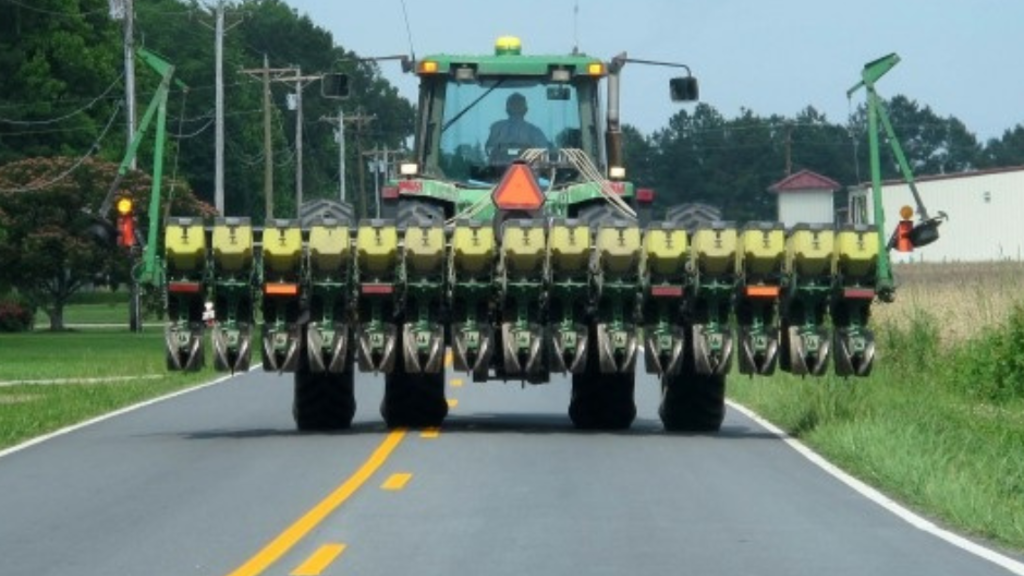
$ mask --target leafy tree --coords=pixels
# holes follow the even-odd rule
[[[117,164],[96,160],[87,160],[75,169],[75,158],[58,157],[28,159],[0,166],[0,209],[7,214],[7,240],[0,245],[0,261],[5,262],[0,272],[0,284],[6,283],[15,288],[35,306],[43,308],[49,316],[51,331],[64,329],[63,310],[70,297],[89,284],[113,284],[128,280],[128,257],[109,242],[100,242],[89,230],[96,220],[88,214],[99,207],[117,171]],[[128,174],[122,182],[120,190],[132,197],[139,206],[147,205],[152,184],[151,179],[139,170]],[[212,212],[179,184],[172,200],[174,213],[186,215]],[[110,214],[100,216],[112,220],[114,216]],[[166,190],[173,189],[168,181]]]
[[[885,103],[892,124],[911,169],[915,175],[929,175],[960,172],[975,168],[982,152],[976,138],[959,119],[952,116],[944,118],[939,116],[927,105],[922,106],[903,95],[897,95]],[[895,157],[888,151],[883,130],[882,141],[883,150],[881,154],[883,178],[897,178],[901,176]],[[867,113],[865,105],[860,105],[851,122],[864,137],[865,159],[867,152]]]
[[[116,92],[107,92],[118,77],[117,66],[120,48],[117,25],[110,19],[108,0],[35,0],[30,3],[0,3],[0,164],[25,157],[64,154],[80,154],[90,146],[115,109]],[[103,94],[115,96],[110,99],[96,98]]]
[[[1014,128],[1006,130],[999,139],[990,139],[987,144],[979,160],[979,167],[989,168],[1024,165],[1024,125],[1018,124]]]

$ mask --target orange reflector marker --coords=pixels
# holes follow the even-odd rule
[[[777,286],[746,286],[746,296],[754,298],[778,298],[781,289]]]
[[[671,297],[678,298],[684,296],[684,290],[682,286],[651,286],[651,297]]]
[[[188,294],[196,294],[200,293],[201,284],[194,282],[169,282],[167,288],[169,293]]]
[[[394,287],[389,284],[384,284],[366,283],[361,286],[362,295],[371,295],[392,294],[394,291]]]
[[[298,285],[294,283],[267,283],[265,286],[265,294],[269,296],[294,296],[298,295]]]
[[[492,194],[492,201],[500,210],[514,210],[531,211],[539,209],[544,203],[545,197],[528,165],[520,161],[515,161],[509,168]]]
[[[865,299],[870,300],[874,298],[875,294],[874,290],[869,288],[868,289],[854,288],[846,288],[844,291],[844,297],[848,299]]]

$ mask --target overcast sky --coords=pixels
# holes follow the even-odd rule
[[[775,113],[791,116],[810,104],[834,122],[844,123],[850,110],[845,91],[857,82],[864,63],[894,51],[903,61],[878,84],[879,93],[887,98],[900,93],[929,106],[940,116],[956,116],[982,140],[999,136],[1007,129],[1024,122],[1024,0],[791,0],[406,0],[415,52],[419,57],[432,53],[473,53],[490,51],[498,35],[520,36],[525,53],[568,53],[577,41],[582,51],[606,60],[623,50],[635,58],[679,61],[688,64],[701,82],[701,99],[731,118],[744,106],[763,116]],[[400,0],[359,1],[357,9],[342,0],[285,0],[331,33],[337,43],[364,56],[409,53],[409,44]],[[679,107],[669,102],[666,88],[670,70],[629,64],[623,73],[622,118],[648,134],[663,127]],[[403,75],[396,63],[382,63],[382,72],[405,96],[415,101],[416,77]],[[853,106],[864,100],[863,91],[854,96]]]

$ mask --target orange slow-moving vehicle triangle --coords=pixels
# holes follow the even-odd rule
[[[492,194],[492,200],[497,207],[502,210],[521,210],[530,211],[539,209],[545,201],[545,197],[538,184],[530,168],[526,164],[517,162],[512,164],[506,172],[501,181]]]

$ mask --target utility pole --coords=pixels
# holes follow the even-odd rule
[[[265,53],[262,73],[263,81],[263,103],[264,125],[264,152],[265,164],[264,168],[265,184],[264,188],[265,198],[265,222],[273,219],[273,150],[272,141],[271,108],[270,72],[267,53]]]
[[[339,181],[340,201],[345,203],[346,195],[346,180],[345,157],[346,150],[345,133],[345,119],[343,109],[339,105],[338,122],[339,154]]]
[[[787,176],[792,175],[792,125],[787,122],[786,127],[785,159],[786,164],[785,171]]]
[[[224,107],[223,56],[223,43],[225,33],[242,22],[240,20],[229,26],[225,26],[225,16],[226,0],[217,0],[215,11],[215,24],[213,28],[215,32],[215,180],[214,200],[215,207],[221,215],[225,215],[224,182],[224,148],[225,144],[224,125]]]
[[[224,25],[224,1],[220,0],[217,5],[216,18],[216,38],[215,57],[216,61],[215,100],[216,115],[215,138],[215,207],[221,216],[225,216],[224,181],[224,92],[223,73],[223,47]]]
[[[124,55],[125,77],[125,91],[127,126],[127,146],[130,146],[134,136],[136,121],[135,73],[134,58],[134,13],[133,0],[122,0],[124,12]],[[137,166],[137,159],[133,156],[130,162],[130,169],[135,170]]]
[[[345,202],[347,198],[347,177],[346,162],[345,162],[347,150],[346,124],[354,124],[358,127],[367,124],[375,119],[375,116],[368,116],[358,113],[355,115],[346,116],[340,105],[337,117],[329,117],[325,116],[320,118],[321,121],[327,122],[336,127],[339,145],[339,197],[342,202]]]
[[[270,86],[271,82],[296,83],[296,103],[298,110],[296,133],[297,172],[296,179],[297,210],[301,207],[302,197],[302,114],[301,95],[304,85],[321,79],[322,75],[302,76],[300,71],[297,67],[279,68],[270,68],[268,59],[265,53],[263,67],[256,69],[246,69],[241,72],[262,80],[264,89],[264,132],[265,182],[266,220],[273,219],[273,155],[271,137],[271,97]]]

